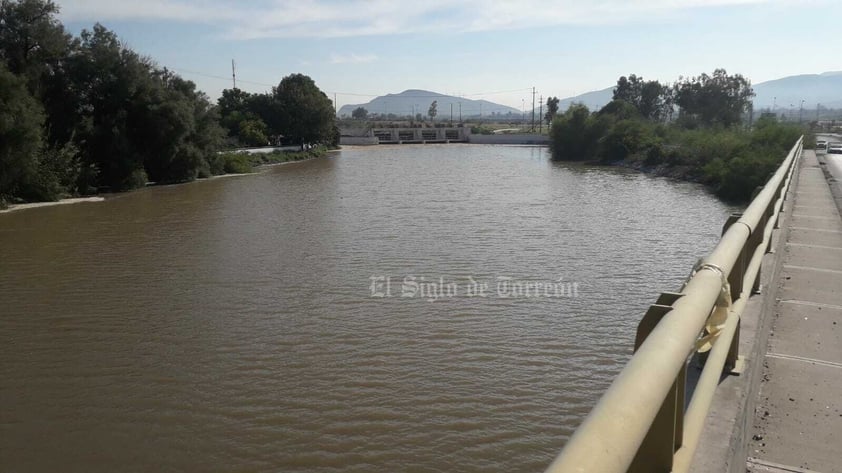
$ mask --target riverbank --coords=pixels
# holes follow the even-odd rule
[[[190,182],[253,174],[257,174],[261,168],[325,157],[330,153],[338,150],[321,146],[302,151],[275,151],[267,153],[229,152],[220,153],[220,159],[224,163],[222,168],[224,172],[178,183],[148,183],[147,186],[170,185],[176,185],[185,184]],[[86,197],[71,197],[53,201],[12,203],[0,201],[0,214],[21,210],[59,205],[63,205],[88,202],[101,202],[106,199],[101,196],[88,196]]]
[[[551,134],[552,159],[560,161],[582,161],[598,165],[620,166],[655,175],[704,184],[717,196],[726,201],[738,203],[747,202],[756,188],[762,185],[781,162],[794,142],[804,133],[805,149],[815,145],[815,139],[802,126],[780,123],[764,117],[757,121],[749,132],[739,127],[725,128],[712,127],[702,128],[686,128],[674,123],[666,124],[635,118],[622,118],[605,111],[592,114],[582,109],[582,119],[577,121],[567,118],[554,122]]]
[[[243,151],[232,151],[220,153],[220,158],[223,162],[222,168],[225,174],[244,174],[253,172],[254,168],[263,166],[280,164],[298,161],[302,161],[326,156],[332,151],[339,151],[330,149],[324,146],[317,146],[307,150],[293,151],[276,150],[269,152],[252,153]]]
[[[0,208],[0,214],[13,212],[13,211],[44,207],[61,205],[65,205],[88,202],[101,202],[105,200],[105,197],[96,196],[94,197],[85,197],[61,199],[57,201],[11,204],[4,208]]]

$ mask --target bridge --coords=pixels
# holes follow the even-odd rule
[[[698,263],[680,289],[660,295],[642,318],[637,331],[633,356],[548,468],[550,473],[585,472],[786,472],[819,473],[842,472],[842,224],[839,187],[824,162],[842,155],[824,156],[803,148],[799,139],[775,173],[742,214],[733,215],[725,222],[722,238],[712,252]]]

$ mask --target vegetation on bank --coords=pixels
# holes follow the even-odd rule
[[[221,153],[217,156],[216,161],[217,165],[221,166],[222,172],[216,174],[246,173],[253,172],[256,167],[267,165],[278,164],[322,157],[326,156],[330,149],[325,146],[317,146],[307,150],[297,151],[286,151],[276,150],[266,153],[251,153],[240,151],[230,151]]]
[[[550,134],[553,160],[591,161],[606,164],[617,164],[706,184],[722,199],[745,202],[781,163],[804,129],[796,124],[779,123],[775,118],[763,117],[750,124],[743,121],[749,110],[753,93],[749,82],[740,75],[731,76],[721,69],[710,75],[681,80],[671,87],[631,75],[619,78],[612,102],[594,113],[582,105],[573,105],[565,112],[554,117]]]
[[[248,94],[232,88],[215,104],[193,84],[126,47],[113,32],[98,24],[74,38],[57,19],[58,7],[51,0],[5,0],[0,3],[0,203],[50,200],[105,191],[121,191],[144,186],[147,182],[174,183],[245,169],[233,159],[221,158],[218,150],[243,144],[262,145],[281,142],[291,144],[319,143],[329,146],[339,142],[333,114],[333,104],[309,77],[297,73],[284,78],[269,94]]]

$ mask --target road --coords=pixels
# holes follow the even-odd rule
[[[827,167],[832,176],[836,179],[838,186],[842,181],[842,155],[836,154],[832,154],[816,153],[823,157],[827,164]],[[817,135],[817,139],[823,139],[832,142],[842,142],[842,136],[838,135]]]

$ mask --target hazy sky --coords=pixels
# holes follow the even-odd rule
[[[842,69],[842,0],[518,0],[366,0],[55,0],[61,8],[61,19],[74,34],[99,22],[117,33],[130,47],[191,80],[214,99],[231,84],[231,58],[237,61],[238,88],[253,92],[266,91],[288,73],[307,73],[339,105],[368,102],[373,96],[416,88],[489,100],[518,108],[531,104],[531,88],[535,86],[539,94],[561,98],[613,85],[619,76],[633,73],[666,82],[723,67],[731,73],[742,73],[755,83],[790,75]]]

